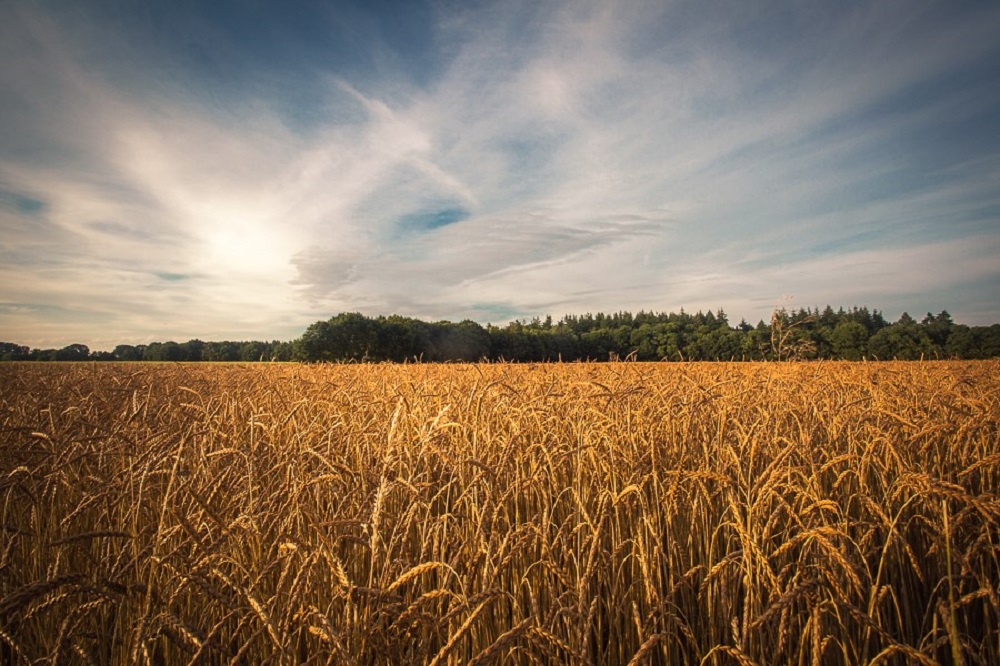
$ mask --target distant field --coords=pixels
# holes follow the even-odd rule
[[[1000,362],[931,363],[447,365],[0,364],[0,663],[111,663],[718,664],[1000,663]]]

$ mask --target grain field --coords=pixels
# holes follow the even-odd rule
[[[865,664],[1000,664],[1000,363],[996,362],[930,363],[451,365],[1,364],[0,377],[0,662],[107,664]]]

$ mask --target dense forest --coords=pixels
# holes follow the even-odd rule
[[[80,343],[57,349],[33,349],[12,343],[0,343],[0,360],[75,361],[217,361],[393,362],[492,361],[533,362],[591,360],[687,361],[702,360],[800,360],[823,359],[859,360],[976,359],[1000,357],[1000,324],[972,327],[955,323],[946,310],[936,315],[929,313],[919,323],[905,312],[896,323],[887,321],[879,311],[862,307],[834,310],[829,305],[824,309],[775,310],[769,322],[731,324],[723,311],[691,314],[645,312],[566,316],[556,323],[550,317],[487,327],[468,320],[457,323],[447,321],[429,322],[402,316],[367,317],[357,313],[344,313],[310,325],[301,337],[292,341],[156,342],[146,345],[119,345],[111,351],[92,351]]]

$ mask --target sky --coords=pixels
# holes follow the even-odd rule
[[[774,307],[868,306],[895,320],[904,310],[917,318],[947,309],[958,323],[1000,323],[1000,3],[989,1],[852,0],[470,1],[5,0],[0,13],[0,339],[46,349],[80,342],[96,349],[155,341],[294,339],[310,324],[341,312],[487,322],[603,311],[725,311],[731,322],[768,320]]]

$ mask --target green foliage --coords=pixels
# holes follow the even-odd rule
[[[990,357],[985,350],[992,345],[992,355],[1000,355],[1000,324],[995,334],[983,327],[970,328],[954,324],[948,312],[929,316],[919,324],[906,313],[892,325],[878,311],[861,308],[834,311],[829,305],[825,309],[775,310],[770,324],[749,325],[745,320],[731,327],[724,311],[690,314],[652,312],[570,315],[555,323],[550,316],[484,328],[472,321],[429,323],[402,317],[367,318],[354,312],[312,324],[295,344],[297,361],[474,361],[482,359],[519,362],[634,359],[640,361],[865,359],[974,358]]]
[[[13,361],[28,360],[30,355],[30,349],[26,346],[16,344],[7,342],[0,342],[0,360],[5,361]]]
[[[76,344],[60,349],[40,350],[0,341],[0,360],[140,361],[233,362],[282,361],[319,362],[500,361],[521,362],[633,360],[645,361],[788,360],[837,359],[843,360],[978,359],[1000,357],[1000,325],[971,327],[954,323],[947,310],[935,315],[930,313],[919,323],[906,313],[890,325],[879,311],[856,307],[847,310],[828,307],[793,310],[775,309],[769,324],[761,320],[755,327],[743,320],[732,327],[725,312],[663,313],[648,311],[567,315],[555,323],[551,317],[484,326],[470,320],[429,322],[396,315],[371,318],[358,313],[343,313],[309,326],[300,338],[290,341],[153,342],[147,345],[117,345],[112,352],[92,352],[84,345]]]
[[[869,341],[869,351],[872,356],[881,360],[895,359],[900,360],[914,360],[937,357],[942,350],[934,345],[925,327],[917,324],[907,313],[903,313],[899,321],[894,324],[875,333]]]
[[[186,360],[185,349],[177,343],[172,341],[163,343],[155,342],[150,344],[143,353],[143,360],[148,361],[182,361]]]
[[[829,337],[832,353],[837,358],[854,361],[861,360],[866,351],[868,335],[866,328],[859,322],[851,320],[844,320],[837,324],[833,329]]]
[[[145,349],[144,345],[135,346],[123,344],[115,347],[112,353],[115,360],[122,361],[142,361]]]

